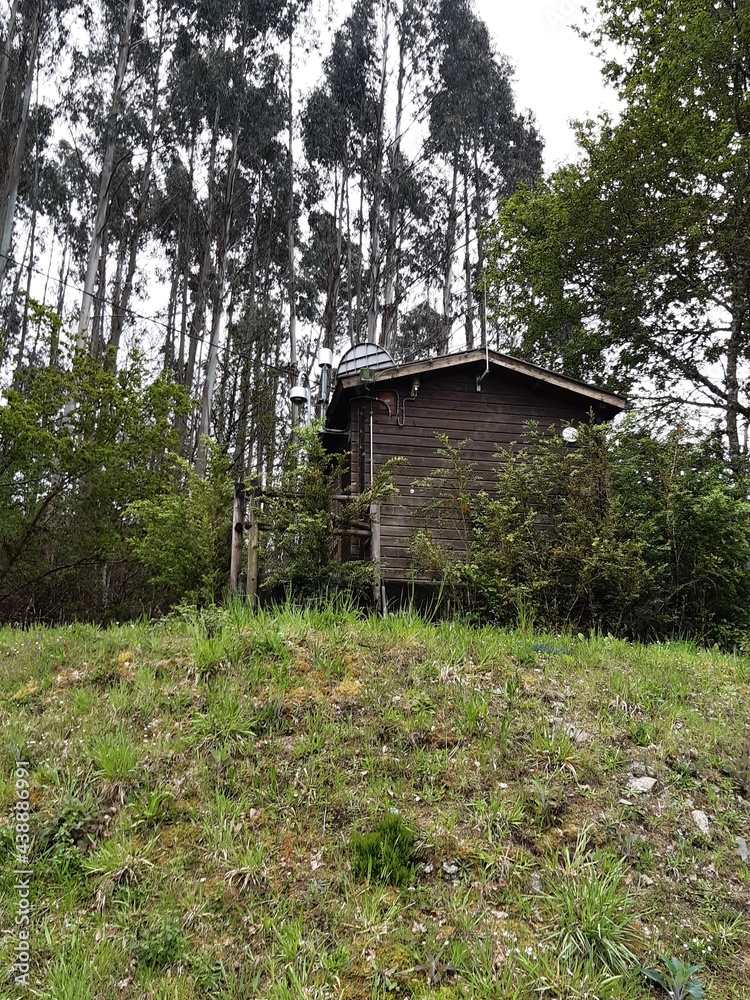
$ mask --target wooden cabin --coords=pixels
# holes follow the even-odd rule
[[[405,460],[394,475],[398,493],[396,500],[373,510],[372,538],[342,540],[338,556],[342,559],[370,559],[379,566],[380,583],[376,588],[377,604],[381,603],[389,586],[413,583],[415,579],[409,548],[413,533],[419,526],[424,500],[413,481],[430,475],[439,465],[437,433],[446,434],[453,446],[465,442],[461,454],[471,465],[481,487],[491,492],[496,449],[523,440],[525,423],[535,421],[542,432],[589,420],[591,413],[599,421],[609,420],[626,407],[623,398],[513,357],[482,349],[396,366],[371,345],[371,357],[363,350],[360,365],[340,366],[326,418],[324,440],[327,450],[347,454],[343,488],[356,494],[367,488],[383,463],[397,455]],[[428,526],[441,544],[451,547],[455,532],[434,522]]]

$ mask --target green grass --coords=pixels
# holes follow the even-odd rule
[[[235,604],[102,631],[82,624],[56,629],[0,630],[0,877],[4,900],[12,902],[14,857],[10,825],[16,756],[29,760],[33,846],[31,995],[87,1000],[127,998],[261,1000],[423,998],[639,1000],[658,996],[641,971],[672,955],[700,969],[708,995],[736,1000],[750,995],[750,865],[741,861],[736,836],[750,838],[745,756],[750,714],[750,659],[680,643],[640,646],[607,637],[534,635],[528,622],[519,631],[468,628],[455,621],[428,624],[410,615],[364,619],[351,609],[250,611]],[[658,783],[649,795],[627,791],[632,773],[651,773]],[[700,834],[690,815],[697,808],[709,815],[709,837]],[[0,937],[0,963],[10,969],[13,938]],[[382,828],[383,817],[411,833],[403,841]]]

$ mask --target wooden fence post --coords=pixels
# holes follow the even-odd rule
[[[236,482],[234,488],[233,519],[233,528],[232,532],[229,589],[230,597],[234,597],[237,593],[240,577],[242,558],[244,522],[245,492],[244,483]]]
[[[380,569],[381,543],[380,512],[380,504],[374,501],[370,505],[371,533],[370,555],[373,566],[373,578],[372,591],[374,610],[380,614],[382,610]]]
[[[250,524],[247,560],[247,599],[251,608],[255,608],[257,604],[258,584],[259,540],[259,523],[260,515],[255,494],[251,494],[249,516]]]

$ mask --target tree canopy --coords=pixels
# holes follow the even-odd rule
[[[750,355],[750,8],[733,0],[677,0],[673,3],[600,0],[598,25],[588,34],[604,60],[604,74],[623,102],[620,120],[603,118],[578,125],[579,160],[558,170],[534,190],[520,189],[503,204],[492,239],[490,276],[495,306],[516,349],[578,377],[606,379],[611,387],[627,390],[638,384],[640,397],[657,405],[690,403],[721,419],[733,469],[739,472],[746,447],[741,438],[750,417],[747,365]]]

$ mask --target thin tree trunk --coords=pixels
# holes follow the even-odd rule
[[[383,24],[384,30],[380,90],[376,119],[375,169],[370,217],[370,257],[367,324],[367,341],[375,342],[379,312],[378,299],[381,267],[380,250],[380,228],[382,179],[384,152],[385,103],[387,79],[387,61],[389,37],[389,18],[390,0],[386,0],[384,7]]]
[[[463,191],[465,238],[464,243],[465,254],[464,261],[465,283],[465,297],[466,301],[465,314],[465,325],[466,347],[470,352],[474,348],[474,316],[473,293],[473,282],[470,247],[470,231],[471,223],[468,193],[468,177],[464,171],[463,182]]]
[[[129,306],[136,266],[139,241],[146,226],[151,185],[153,156],[157,123],[160,76],[163,40],[163,21],[160,26],[159,44],[152,88],[151,115],[150,120],[146,160],[143,168],[135,217],[130,233],[127,271],[121,295],[115,298],[109,341],[109,363],[115,370],[124,321]]]
[[[243,331],[241,353],[241,366],[239,415],[235,448],[235,462],[239,479],[244,478],[245,472],[250,470],[249,458],[246,454],[250,400],[251,350],[254,340],[257,317],[257,281],[258,235],[261,218],[263,194],[263,177],[261,173],[251,249],[250,272],[248,294],[248,312],[242,327]]]
[[[31,98],[37,60],[42,9],[41,2],[36,5],[28,60],[19,125],[8,174],[3,186],[0,198],[0,292],[3,285],[9,261],[13,226],[18,193],[18,189],[25,150],[25,145]]]
[[[726,414],[726,429],[728,441],[728,454],[730,466],[735,476],[740,476],[742,469],[742,455],[738,429],[739,375],[738,371],[742,340],[742,332],[748,308],[747,301],[734,294],[732,304],[732,317],[730,333],[727,349],[726,376],[727,399]]]
[[[457,216],[456,207],[459,151],[457,146],[454,153],[453,174],[445,241],[445,250],[443,276],[443,311],[440,335],[438,346],[438,354],[442,355],[448,352],[451,332],[453,323],[452,300],[452,272],[455,243]]]
[[[288,281],[289,316],[290,368],[290,378],[293,384],[296,380],[297,368],[296,317],[295,247],[294,175],[293,142],[293,42],[294,34],[290,15],[289,51],[288,86],[288,139],[289,185],[288,246],[289,258]],[[298,421],[298,407],[292,403],[292,422],[294,426]]]
[[[405,40],[403,27],[399,44],[399,65],[397,81],[397,99],[394,140],[389,157],[390,163],[390,175],[388,191],[388,237],[385,262],[385,287],[381,337],[380,342],[387,351],[391,352],[395,349],[397,308],[395,295],[397,263],[396,258],[398,247],[399,197],[401,170],[401,153],[400,149],[404,83],[405,77]]]
[[[218,140],[219,108],[217,104],[214,120],[209,158],[208,188],[204,234],[193,312],[190,324],[190,342],[188,348],[188,359],[184,383],[189,389],[193,386],[196,355],[199,342],[202,341],[205,325],[206,287],[211,267],[211,246],[213,231],[214,197],[216,152]]]
[[[173,262],[167,313],[167,326],[164,350],[164,370],[174,372],[175,356],[175,336],[177,301],[180,273],[179,261],[176,256]]]
[[[102,240],[96,284],[99,293],[93,296],[93,315],[90,321],[90,338],[89,347],[91,355],[96,359],[100,356],[102,344],[102,335],[103,317],[105,302],[107,266],[108,261],[109,239],[110,235],[109,230],[105,229]]]
[[[234,191],[238,160],[239,125],[235,122],[225,193],[222,222],[217,243],[216,266],[216,278],[213,299],[212,319],[206,373],[203,389],[199,435],[196,458],[196,473],[201,476],[205,476],[207,454],[206,441],[210,432],[210,420],[214,386],[218,360],[219,339],[223,309],[223,301],[228,249],[234,203]]]
[[[179,353],[177,369],[177,381],[186,385],[185,350],[187,331],[188,294],[188,284],[190,268],[190,258],[192,222],[194,167],[196,137],[194,131],[191,135],[189,166],[189,187],[185,229],[182,235],[183,243],[182,249],[183,255],[182,292]],[[180,247],[180,238],[178,233],[178,252]]]
[[[35,152],[31,225],[29,241],[29,262],[27,271],[26,290],[23,311],[20,342],[16,366],[16,377],[17,379],[22,368],[26,341],[28,330],[28,324],[29,306],[34,265],[34,258],[36,231],[38,212],[39,147],[38,138],[38,132]],[[38,101],[38,85],[37,87],[37,103]]]
[[[351,346],[355,345],[354,330],[353,303],[352,278],[352,251],[350,209],[349,186],[349,175],[347,170],[345,187],[346,207],[347,251],[347,318],[349,341]]]
[[[336,323],[337,305],[341,273],[341,234],[339,224],[339,201],[343,202],[343,187],[339,193],[339,183],[338,170],[334,166],[334,206],[332,215],[334,230],[331,247],[327,277],[327,290],[323,326],[324,331],[323,346],[332,349],[334,344]]]
[[[13,0],[9,15],[8,27],[6,34],[5,43],[0,61],[0,119],[1,121],[4,110],[11,50],[15,34],[18,16],[19,0]]]
[[[68,256],[70,240],[70,232],[69,227],[66,227],[58,283],[58,295],[56,307],[57,315],[62,322],[63,318],[69,263]],[[57,360],[57,348],[60,346],[56,344],[54,355],[51,350],[50,363],[54,365]]]
[[[356,342],[360,341],[362,313],[362,281],[363,259],[363,216],[364,194],[364,171],[362,165],[360,169],[360,190],[359,213],[359,253],[357,273],[356,292],[355,336]]]
[[[485,346],[487,342],[487,318],[485,276],[484,238],[483,229],[484,224],[482,195],[476,142],[474,148],[474,160],[475,182],[477,249],[477,266],[479,290],[479,312],[481,345]]]
[[[130,52],[135,6],[135,0],[128,0],[128,6],[120,38],[118,59],[108,116],[105,148],[98,188],[93,231],[89,249],[87,266],[77,332],[77,347],[83,348],[89,338],[89,326],[95,286],[111,199],[117,127],[123,97],[124,83]]]
[[[125,258],[129,243],[127,219],[123,219],[121,232],[118,247],[115,275],[111,289],[112,312],[110,327],[110,343],[113,328],[116,324],[123,283],[123,272],[125,264]],[[105,364],[113,370],[116,368],[116,361],[106,357]]]

